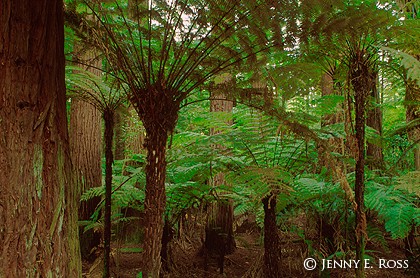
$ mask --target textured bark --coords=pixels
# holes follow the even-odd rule
[[[70,128],[70,139],[71,153],[77,185],[77,189],[81,194],[90,188],[100,186],[102,182],[101,155],[101,114],[93,105],[81,100],[73,99],[71,105]],[[80,246],[83,259],[94,259],[90,254],[92,249],[100,244],[101,234],[96,232],[92,229],[86,232],[80,227]],[[99,196],[79,204],[79,220],[89,220],[97,205],[100,200]]]
[[[163,232],[163,215],[166,204],[165,179],[166,169],[166,144],[168,136],[166,131],[161,130],[147,135],[147,149],[148,153],[147,157],[146,174],[146,184],[145,209],[145,219],[146,225],[145,230],[144,253],[144,257],[147,258],[146,264],[145,277],[159,277],[161,263],[161,259],[160,255],[161,251],[161,243]]]
[[[0,277],[81,277],[81,264],[78,240],[77,213],[77,192],[74,185],[68,140],[64,75],[64,40],[62,6],[62,1],[52,0],[47,1],[7,0],[1,2],[0,11],[0,119]]]
[[[100,111],[93,105],[81,99],[73,98],[71,103],[70,122],[70,144],[72,161],[74,166],[78,191],[82,194],[87,190],[93,187],[101,186],[102,182],[101,153],[102,142],[101,123],[102,116]],[[92,260],[96,259],[91,253],[92,249],[100,244],[101,234],[92,230],[86,231],[81,227],[79,233],[82,258]],[[81,61],[86,65],[93,65],[91,66],[84,66],[84,69],[97,75],[101,75],[99,68],[101,68],[101,60],[97,58],[95,51],[85,51],[76,59]],[[81,202],[79,206],[79,220],[89,220],[101,198],[96,197],[87,201]],[[74,48],[80,48],[77,44]],[[82,53],[82,50],[76,52]]]
[[[223,273],[224,261],[224,256],[228,254],[232,254],[236,248],[233,231],[233,204],[231,200],[220,200],[218,203],[210,205],[209,210],[209,215],[206,230],[206,234],[204,246],[207,249],[205,253],[209,252],[215,254],[219,257],[219,265],[220,273]],[[233,105],[233,101],[227,99],[226,95],[232,87],[233,82],[231,74],[226,74],[218,77],[218,79],[212,92],[210,107],[210,112],[219,112],[232,113]],[[211,179],[211,184],[214,186],[224,185],[226,182],[224,177],[224,173],[218,173]],[[220,133],[219,130],[212,128],[209,134],[214,135]],[[228,120],[227,124],[232,124],[232,120]],[[214,146],[214,148],[223,148],[220,146]]]
[[[111,206],[112,184],[112,175],[113,153],[112,148],[113,144],[114,126],[114,111],[110,109],[106,109],[104,112],[105,132],[105,137],[104,135],[105,143],[105,157],[106,161],[105,172],[105,188],[106,186],[105,195],[104,224],[104,268],[103,277],[106,278],[110,277],[110,268],[111,234]]]
[[[144,251],[143,255],[145,267],[143,274],[144,277],[151,277],[155,278],[159,277],[161,265],[161,253],[163,230],[163,214],[165,210],[166,200],[165,180],[166,176],[166,147],[168,136],[174,129],[178,116],[179,106],[179,102],[173,100],[173,92],[165,89],[159,85],[155,85],[156,87],[137,91],[133,97],[132,102],[140,118],[143,122],[146,132],[145,146],[147,151],[147,163],[145,169],[146,174],[145,211]]]
[[[382,111],[380,107],[376,106],[380,104],[380,97],[377,84],[378,78],[378,72],[374,72],[372,78],[373,78],[371,86],[370,94],[371,104],[368,109],[366,125],[376,130],[377,134],[382,137]],[[384,161],[382,147],[368,142],[367,144],[366,155],[369,161],[370,168],[375,169],[382,168]]]
[[[371,67],[370,60],[371,56],[364,50],[355,49],[355,51],[350,61],[349,77],[354,90],[355,100],[355,133],[357,147],[356,160],[355,195],[355,200],[357,205],[355,213],[356,215],[356,225],[355,229],[356,239],[356,260],[361,260],[361,266],[356,269],[356,277],[360,278],[365,276],[364,262],[366,238],[366,220],[364,200],[365,182],[364,168],[365,166],[365,132],[366,118],[365,114],[366,110],[366,104],[372,88],[375,83],[376,76]]]
[[[276,278],[282,276],[280,272],[279,266],[281,259],[281,255],[280,242],[279,237],[277,232],[276,215],[276,196],[272,194],[262,199],[265,214],[264,217],[264,277],[271,278]]]

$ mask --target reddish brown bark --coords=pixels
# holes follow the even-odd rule
[[[93,187],[101,186],[102,182],[101,153],[102,142],[101,123],[102,116],[100,111],[93,105],[82,99],[73,98],[71,102],[70,123],[70,139],[71,155],[76,177],[77,187],[79,194],[83,194],[87,190]],[[100,244],[101,234],[93,230],[85,231],[83,227],[80,228],[80,245],[82,257],[86,259],[94,260],[95,258],[91,253],[92,249]],[[100,75],[101,61],[93,51],[82,52],[85,53],[76,59],[83,62],[83,64],[93,66],[84,66],[85,69],[97,75]],[[81,202],[79,208],[79,220],[89,220],[101,198],[96,197],[87,201]]]
[[[165,187],[166,169],[166,146],[169,133],[174,130],[178,115],[179,107],[179,102],[173,101],[173,92],[163,89],[157,85],[149,89],[136,92],[136,96],[143,96],[132,101],[140,118],[142,119],[146,132],[145,146],[147,151],[147,163],[145,168],[146,176],[145,209],[144,254],[145,268],[143,274],[144,277],[159,277],[161,265],[161,253],[163,229],[164,223],[163,219],[166,203],[166,191]]]
[[[62,1],[54,0],[31,1],[27,0],[7,0],[1,2],[0,9],[0,108],[0,277],[81,277],[81,265],[78,245],[77,212],[77,195],[75,190],[70,160],[67,129],[64,69],[64,40],[62,6]]]
[[[101,155],[101,113],[92,105],[82,100],[73,99],[71,105],[70,128],[70,139],[71,153],[74,170],[76,176],[77,188],[81,194],[90,188],[101,186],[102,182]],[[82,226],[80,229],[80,244],[82,257],[86,259],[95,259],[91,256],[91,250],[100,244],[101,234],[90,230],[85,233]],[[87,201],[81,202],[79,208],[79,220],[89,220],[101,198],[96,197]]]

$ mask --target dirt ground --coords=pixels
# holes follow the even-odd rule
[[[173,262],[170,272],[164,273],[163,277],[180,277],[184,278],[203,277],[209,278],[224,277],[263,277],[261,270],[263,249],[259,232],[253,231],[236,234],[236,241],[237,249],[233,254],[226,256],[225,262],[224,273],[220,275],[216,258],[209,258],[207,262],[207,270],[205,270],[205,261],[202,255],[200,255],[200,243],[197,239],[185,238],[173,241],[171,247]],[[306,277],[328,277],[347,278],[354,277],[354,269],[333,269],[328,273],[321,273],[317,270],[309,271],[305,270],[303,266],[303,262],[306,257],[306,248],[303,242],[297,241],[284,242],[282,249],[282,268],[283,273],[281,277],[299,278]],[[387,278],[420,277],[420,258],[415,266],[418,269],[411,272],[405,269],[400,269],[396,268],[390,269],[379,268],[377,264],[380,258],[387,260],[405,259],[401,243],[397,241],[389,241],[389,248],[388,252],[382,251],[375,252],[372,261],[372,268],[366,270],[367,277],[372,278]],[[113,244],[112,261],[112,277],[127,278],[136,277],[141,270],[142,266],[142,257],[141,253],[136,251],[130,252],[130,250],[138,250],[138,246],[128,245],[118,246]],[[97,264],[84,262],[84,277],[89,278],[101,277],[101,259]],[[119,253],[118,250],[125,250]]]

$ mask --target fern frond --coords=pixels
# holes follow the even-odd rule
[[[415,172],[410,172],[398,178],[398,182],[395,188],[407,190],[408,192],[413,193],[420,197],[420,171],[413,171]]]

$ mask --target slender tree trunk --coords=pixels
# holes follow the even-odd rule
[[[106,161],[105,176],[105,188],[106,186],[105,195],[104,224],[104,270],[103,277],[106,278],[110,277],[110,271],[111,231],[111,205],[112,183],[112,175],[113,153],[112,148],[113,144],[114,126],[114,111],[110,109],[106,109],[104,112],[105,132],[105,157]]]
[[[262,200],[265,214],[264,217],[264,277],[269,278],[276,278],[282,276],[280,271],[279,266],[281,259],[281,255],[280,242],[279,237],[277,232],[276,213],[276,195],[271,194]]]
[[[349,76],[354,90],[355,98],[355,133],[357,150],[356,157],[356,163],[355,194],[355,200],[357,205],[355,215],[356,213],[356,225],[355,229],[356,239],[356,260],[359,260],[361,263],[360,267],[356,269],[356,275],[358,278],[365,277],[364,258],[365,254],[366,234],[366,220],[364,200],[365,182],[364,183],[365,151],[365,130],[366,118],[365,114],[366,110],[366,104],[373,84],[375,84],[375,75],[372,71],[370,60],[371,56],[366,51],[355,48],[354,51],[354,55],[351,59]]]
[[[78,239],[77,214],[77,192],[74,185],[68,140],[64,75],[64,35],[63,28],[62,1],[4,0],[0,6],[0,104],[0,273],[0,277],[81,277],[81,263]]]

